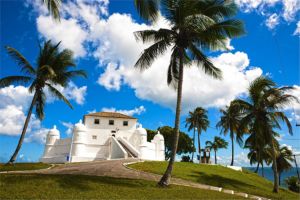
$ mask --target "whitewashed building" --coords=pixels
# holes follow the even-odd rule
[[[137,128],[137,120],[136,118],[119,113],[107,112],[98,112],[96,113],[91,113],[84,116],[83,123],[80,119],[79,123],[75,124],[73,130],[72,138],[60,139],[60,133],[55,127],[49,131],[46,140],[44,153],[40,160],[41,162],[50,163],[81,162],[109,159],[125,159],[131,157],[147,160],[165,160],[165,148],[163,136],[158,132],[151,142],[147,142],[147,133],[145,129],[140,126]]]

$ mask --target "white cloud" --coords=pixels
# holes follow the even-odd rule
[[[67,128],[66,133],[67,135],[71,135],[72,133],[72,132],[74,125],[72,123],[68,122],[62,122],[64,121],[60,122],[63,126]]]
[[[167,107],[174,108],[176,101],[176,92],[171,88],[167,86],[167,67],[169,63],[170,55],[170,50],[164,55],[157,58],[150,69],[142,72],[133,68],[133,67],[140,54],[149,44],[137,43],[133,35],[133,31],[155,28],[159,26],[168,26],[166,22],[162,19],[155,26],[148,26],[134,22],[129,15],[113,14],[106,20],[102,20],[98,31],[93,34],[98,36],[99,48],[94,54],[101,62],[101,64],[107,64],[104,72],[99,78],[97,82],[109,90],[120,90],[121,84],[126,84],[132,88],[138,98],[152,101],[159,104]],[[185,69],[183,97],[183,107],[185,112],[189,109],[199,105],[207,107],[221,107],[227,104],[237,96],[245,92],[250,81],[262,74],[262,69],[254,67],[250,68],[247,54],[243,52],[238,52],[234,53],[224,53],[217,57],[211,58],[216,66],[223,70],[224,79],[221,81],[215,80],[205,75],[203,71],[195,67]],[[128,28],[120,30],[122,27]],[[123,34],[118,34],[121,30]]]
[[[16,136],[20,135],[27,115],[27,110],[32,99],[33,94],[29,93],[27,88],[23,86],[15,86],[11,85],[0,89],[0,135]],[[33,113],[27,130],[26,142],[44,142],[44,137],[48,129],[44,128],[39,120],[38,120]],[[86,93],[86,86],[78,88],[75,84],[71,82],[67,88],[60,90],[67,98],[75,101],[76,103],[81,104],[84,102],[84,97]],[[47,102],[51,102],[56,100],[48,96]]]
[[[279,23],[279,16],[275,13],[273,14],[267,18],[266,22],[266,26],[270,29],[274,29]]]
[[[61,41],[61,44],[63,48],[67,48],[73,51],[75,56],[78,57],[82,57],[86,55],[86,51],[84,47],[84,42],[87,38],[87,34],[78,23],[79,22],[75,19],[71,18],[67,20],[62,18],[60,23],[55,22],[51,17],[47,16],[39,16],[37,19],[37,26],[38,30],[42,35],[48,39],[54,40],[56,43]]]
[[[40,127],[40,128],[32,132],[29,132],[25,139],[24,138],[24,142],[30,143],[33,142],[43,144],[45,143],[47,134],[48,133],[50,129]]]
[[[141,107],[137,107],[131,110],[121,110],[123,109],[117,110],[118,109],[111,107],[113,108],[102,108],[102,111],[107,112],[116,112],[131,116],[135,115],[139,115],[145,112],[146,110],[144,106],[139,106]]]
[[[242,11],[247,13],[251,12],[255,12],[262,16],[267,16],[267,17],[266,21],[265,19],[266,25],[269,29],[273,29],[275,26],[279,25],[280,21],[289,23],[295,21],[295,20],[299,14],[300,8],[300,1],[298,0],[235,0],[235,1]],[[278,11],[278,7],[281,9]],[[280,5],[278,6],[274,6],[276,5]],[[282,19],[284,20],[279,20]]]
[[[298,21],[296,27],[296,29],[293,34],[296,35],[300,36],[300,21]]]
[[[300,11],[300,1],[298,0],[283,0],[283,6],[284,8],[283,17],[286,21],[290,22],[295,20],[295,17],[298,11]]]
[[[80,87],[76,86],[73,82],[69,82],[69,83],[66,88],[58,85],[54,87],[61,92],[68,100],[74,100],[77,104],[82,105],[83,105],[85,101],[85,97],[87,93],[87,86],[84,86]],[[47,100],[49,101],[47,102],[52,102],[57,99],[56,98],[50,95],[49,91],[47,91],[48,96]]]

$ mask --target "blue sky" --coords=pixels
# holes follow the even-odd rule
[[[173,126],[174,120],[175,91],[167,87],[166,80],[166,67],[168,63],[169,53],[157,59],[150,70],[141,73],[133,69],[133,65],[141,51],[147,46],[135,41],[132,32],[139,30],[162,27],[168,27],[168,23],[161,17],[155,25],[146,24],[139,18],[131,1],[97,0],[91,1],[83,0],[65,1],[62,11],[63,17],[60,24],[53,22],[39,0],[33,1],[15,1],[1,0],[0,5],[1,12],[0,47],[0,78],[20,73],[19,68],[5,52],[4,46],[8,45],[18,49],[34,66],[36,56],[38,52],[38,41],[49,39],[55,42],[62,41],[62,47],[70,49],[74,51],[78,68],[88,71],[88,79],[77,79],[70,83],[68,88],[60,89],[72,102],[74,110],[53,98],[49,98],[45,111],[47,117],[41,122],[33,118],[19,157],[20,161],[37,161],[43,152],[43,141],[48,129],[57,125],[61,133],[61,137],[69,137],[70,126],[80,120],[83,115],[91,111],[112,110],[133,114],[145,128],[153,129],[165,125]],[[202,106],[208,109],[211,129],[201,135],[202,147],[206,140],[210,140],[221,132],[214,128],[220,116],[218,110],[226,105],[233,99],[237,97],[244,97],[250,81],[262,74],[269,76],[280,86],[285,85],[294,85],[297,89],[292,93],[300,97],[299,44],[300,27],[299,16],[299,10],[300,6],[298,0],[270,0],[266,1],[254,0],[236,0],[241,9],[237,17],[245,22],[247,34],[240,38],[229,41],[228,46],[232,51],[217,51],[209,54],[214,63],[223,70],[224,78],[222,82],[213,80],[205,75],[195,67],[186,70],[184,82],[183,109],[181,129],[186,131],[183,122],[188,111],[198,106]],[[6,161],[15,148],[32,95],[28,93],[26,87],[20,86],[11,86],[0,90],[0,161]],[[295,104],[285,109],[292,122],[295,136],[288,136],[285,129],[281,130],[282,137],[279,142],[290,146],[296,151],[300,152],[300,130],[295,125],[295,120],[300,118],[300,106]],[[237,163],[243,165],[249,164],[246,158],[247,152],[236,145],[236,155]],[[229,149],[219,151],[220,162],[229,163],[231,153]]]

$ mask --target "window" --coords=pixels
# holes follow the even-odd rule
[[[114,120],[109,120],[109,125],[114,125]]]
[[[96,140],[98,138],[96,137],[98,136],[94,135],[93,134],[92,139]]]
[[[128,121],[123,121],[123,126],[128,126]]]
[[[112,130],[111,133],[116,133],[116,131],[114,130]]]
[[[94,119],[94,124],[100,124],[100,120],[98,119]]]

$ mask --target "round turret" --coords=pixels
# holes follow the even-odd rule
[[[76,124],[75,125],[73,131],[73,141],[72,156],[84,156],[85,154],[85,146],[87,138],[87,129],[85,125],[83,124],[81,120]]]
[[[164,143],[164,138],[162,134],[160,134],[159,130],[158,133],[154,136],[153,140],[156,141],[163,141]]]
[[[147,141],[147,132],[143,127],[142,129],[142,125],[138,125],[140,126],[136,129],[136,132],[138,136],[140,139],[140,145],[146,145]]]
[[[50,129],[47,135],[46,144],[48,145],[52,145],[54,144],[56,140],[60,139],[60,133],[57,129],[55,125],[54,126],[52,129]]]
[[[165,158],[165,149],[164,138],[162,134],[161,135],[159,131],[158,131],[156,135],[154,137],[152,141],[155,144],[156,148],[155,146],[156,152],[156,160],[164,160]]]

